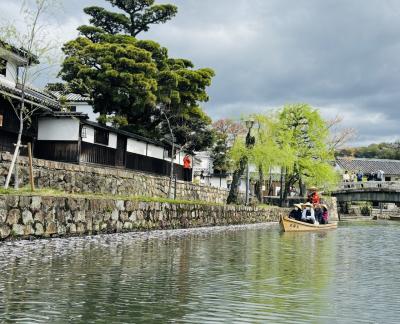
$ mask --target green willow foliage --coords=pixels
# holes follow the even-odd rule
[[[237,139],[230,152],[230,156],[233,161],[237,165],[243,156],[247,156],[248,160],[262,170],[267,175],[272,168],[280,167],[284,172],[286,194],[291,186],[296,185],[317,186],[321,188],[329,189],[337,183],[338,177],[333,165],[334,156],[328,145],[329,133],[327,125],[317,110],[306,104],[290,104],[269,115],[254,115],[255,125],[251,133],[255,138],[255,145],[251,148],[245,147],[245,140],[243,136]]]

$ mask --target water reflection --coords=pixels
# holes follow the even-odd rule
[[[0,321],[55,323],[71,322],[78,323],[141,323],[164,322],[197,323],[211,322],[288,323],[313,323],[396,322],[399,315],[397,294],[400,284],[397,274],[399,254],[395,240],[400,228],[394,225],[343,227],[329,233],[280,233],[275,226],[255,226],[183,231],[156,232],[149,234],[125,234],[80,239],[6,243],[0,244]]]

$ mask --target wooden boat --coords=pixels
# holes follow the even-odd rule
[[[400,221],[400,216],[396,216],[393,215],[388,217],[390,218],[388,219],[396,221]]]
[[[281,216],[280,221],[280,225],[283,231],[286,232],[297,232],[318,231],[324,231],[334,229],[338,228],[337,227],[337,223],[331,223],[324,225],[319,225],[311,224],[299,221],[292,219],[287,216]]]

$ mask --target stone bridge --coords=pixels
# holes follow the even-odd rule
[[[332,192],[332,196],[337,198],[338,203],[342,202],[361,201],[381,202],[386,203],[400,203],[400,182],[381,182],[371,181],[369,182],[350,182],[342,183],[336,191]]]

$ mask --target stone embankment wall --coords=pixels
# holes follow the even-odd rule
[[[177,204],[150,202],[144,202],[104,199],[74,198],[35,196],[0,195],[0,239],[5,239],[35,237],[39,238],[46,237],[60,237],[74,235],[82,235],[106,233],[126,232],[144,230],[188,228],[196,227],[256,223],[278,221],[280,214],[287,214],[288,210],[273,207],[264,209],[260,208],[240,206]]]
[[[34,175],[34,180],[37,188],[49,188],[74,193],[102,193],[122,195],[144,196],[151,197],[166,197],[168,193],[169,177],[154,176],[138,172],[121,169],[102,167],[96,167],[63,163],[44,160],[33,159]],[[228,190],[185,182],[181,181],[177,181],[176,192],[176,198],[180,200],[197,200],[206,202],[221,203],[225,203],[228,195]],[[4,185],[11,159],[11,155],[3,152],[0,156],[0,186]],[[21,186],[28,185],[29,181],[28,166],[27,158],[21,157],[20,170],[19,174],[20,178]]]

